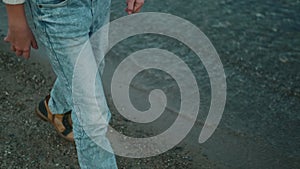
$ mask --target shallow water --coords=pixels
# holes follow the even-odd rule
[[[220,153],[224,156],[216,155],[217,151],[235,152],[233,144],[236,145],[240,143],[232,143],[232,149],[228,151],[225,146],[211,147],[207,151],[212,157],[236,166],[244,160],[247,165],[254,162],[265,163],[260,166],[268,166],[269,160],[280,161],[275,168],[292,168],[287,166],[280,166],[288,158],[292,167],[300,156],[300,140],[299,136],[300,130],[300,73],[300,52],[299,48],[300,42],[300,1],[259,1],[255,0],[241,1],[226,0],[220,1],[201,1],[197,0],[181,1],[173,1],[169,0],[163,1],[151,0],[146,3],[144,11],[154,11],[170,13],[186,19],[199,27],[211,40],[219,54],[226,72],[228,89],[227,98],[227,103],[220,128],[240,136],[241,145],[248,147],[244,155],[232,155],[232,158],[226,157],[226,153]],[[149,47],[158,47],[167,49],[180,56],[188,64],[195,74],[199,84],[202,102],[199,120],[204,122],[209,104],[210,96],[209,92],[210,88],[207,76],[204,67],[194,54],[179,43],[164,37],[160,39],[154,36],[142,39],[136,38],[123,43],[123,47],[116,48],[115,52],[125,56],[134,50]],[[141,78],[149,82],[149,88],[157,87],[162,84],[157,82],[157,72],[155,78]],[[113,18],[117,18],[123,15],[119,11],[121,4],[114,2]],[[257,152],[261,151],[260,155],[251,152],[251,145]],[[260,158],[265,151],[265,157],[258,161],[254,158]],[[242,143],[243,136],[247,137],[247,143]],[[263,143],[255,143],[255,139],[263,140]],[[129,50],[124,44],[131,44]],[[174,86],[176,84],[168,83],[165,85]],[[275,155],[274,150],[281,156]],[[136,41],[140,42],[134,45]]]
[[[209,141],[201,145],[194,143],[199,135],[201,125],[205,120],[210,104],[210,86],[208,76],[202,63],[188,47],[173,39],[156,35],[138,36],[125,40],[115,47],[107,59],[108,64],[106,88],[109,92],[109,78],[112,72],[119,62],[131,53],[137,50],[152,47],[167,49],[181,57],[192,69],[198,82],[201,95],[201,106],[198,118],[199,123],[192,131],[188,138],[194,151],[190,153],[196,156],[197,152],[207,155],[208,159],[220,164],[221,168],[299,168],[300,154],[300,73],[300,1],[296,0],[292,1],[284,0],[277,1],[273,0],[265,1],[252,0],[244,1],[223,0],[211,1],[193,0],[185,1],[163,0],[147,0],[143,12],[163,12],[173,14],[188,20],[200,28],[213,43],[221,58],[227,78],[227,102],[221,123],[217,131]],[[168,103],[168,107],[173,107],[175,111],[179,109],[178,88],[175,82],[164,73],[152,70],[140,74],[132,83],[137,88],[148,91],[154,88],[163,88],[172,100]],[[112,9],[112,20],[125,15],[123,1],[113,0]],[[0,5],[0,34],[5,35],[6,25],[3,5]],[[147,108],[147,97],[140,99],[146,103],[141,109]],[[198,150],[195,146],[201,146],[203,150]]]

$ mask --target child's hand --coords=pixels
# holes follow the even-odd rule
[[[14,51],[17,56],[22,56],[27,59],[30,57],[30,53],[31,47],[32,47],[36,49],[38,48],[37,43],[33,34],[28,26],[24,27],[14,28],[9,28],[8,33],[4,40],[9,43],[11,44],[11,50]]]
[[[127,6],[126,10],[125,11],[129,14],[136,13],[140,11],[144,3],[144,0],[126,0]]]
[[[25,13],[24,4],[11,5],[7,4],[6,3],[6,7],[8,16],[8,27],[9,25],[8,33],[4,40],[9,43],[10,43],[11,47],[11,50],[15,52],[17,56],[22,56],[27,59],[30,57],[30,53],[31,47],[35,48],[36,49],[38,48],[36,40],[29,27],[27,22]]]

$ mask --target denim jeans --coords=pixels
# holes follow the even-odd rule
[[[50,110],[55,114],[62,114],[72,109],[72,114],[74,137],[76,145],[79,163],[81,168],[86,169],[113,169],[117,168],[115,157],[113,153],[105,150],[94,142],[84,129],[83,125],[87,125],[92,130],[97,131],[92,137],[96,138],[110,147],[110,143],[106,136],[107,127],[111,115],[105,99],[101,78],[101,72],[95,78],[95,84],[97,91],[96,97],[98,104],[90,101],[90,92],[85,88],[87,82],[83,80],[76,83],[76,88],[78,98],[72,98],[73,85],[72,80],[74,67],[78,56],[84,45],[90,41],[90,37],[102,26],[109,21],[110,5],[110,0],[31,0],[28,1],[31,11],[34,23],[36,36],[40,43],[45,46],[47,54],[57,78],[51,91],[51,97],[49,101]],[[99,51],[99,48],[91,45],[90,49],[94,55],[93,57],[87,56],[85,64],[81,64],[80,70],[84,73],[89,71],[89,65],[100,62],[103,67],[104,61],[103,51]],[[87,120],[83,123],[78,119],[82,117],[88,117],[82,119],[88,119],[97,110],[101,110],[100,114],[108,121],[100,125],[90,124]],[[84,109],[79,107],[84,104]],[[95,108],[100,105],[100,109]]]

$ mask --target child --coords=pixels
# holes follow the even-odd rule
[[[53,69],[57,77],[50,94],[43,100],[39,104],[36,109],[37,114],[43,119],[50,122],[54,125],[60,136],[70,141],[75,140],[80,167],[89,169],[94,168],[113,169],[117,168],[116,162],[114,154],[105,150],[94,142],[87,134],[82,125],[98,132],[91,137],[100,141],[109,146],[109,142],[105,135],[110,117],[110,114],[103,91],[100,74],[96,78],[95,86],[97,90],[96,97],[100,106],[101,114],[107,120],[107,124],[100,125],[81,123],[81,117],[87,117],[93,112],[98,110],[96,105],[90,100],[85,88],[87,82],[83,81],[76,85],[76,90],[82,97],[74,99],[78,102],[73,102],[72,93],[72,82],[73,72],[77,57],[83,46],[96,31],[109,21],[110,0],[28,0],[29,6],[32,14],[37,37],[39,38],[39,42],[46,47],[46,53],[49,57]],[[30,57],[30,53],[31,47],[37,49],[38,47],[36,40],[27,22],[24,7],[24,0],[3,0],[6,5],[8,16],[8,33],[4,40],[11,44],[11,49],[18,56],[22,56],[27,59]],[[139,12],[145,0],[127,0],[127,8],[126,10],[128,14]],[[88,72],[90,63],[96,62],[96,59],[87,59],[87,64],[80,69],[83,72]],[[87,109],[80,109],[80,104],[84,104]]]

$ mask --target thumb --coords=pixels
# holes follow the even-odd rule
[[[31,46],[35,49],[38,49],[38,46],[36,41],[34,37],[31,42]]]
[[[5,42],[9,42],[9,39],[7,35],[4,39]]]

